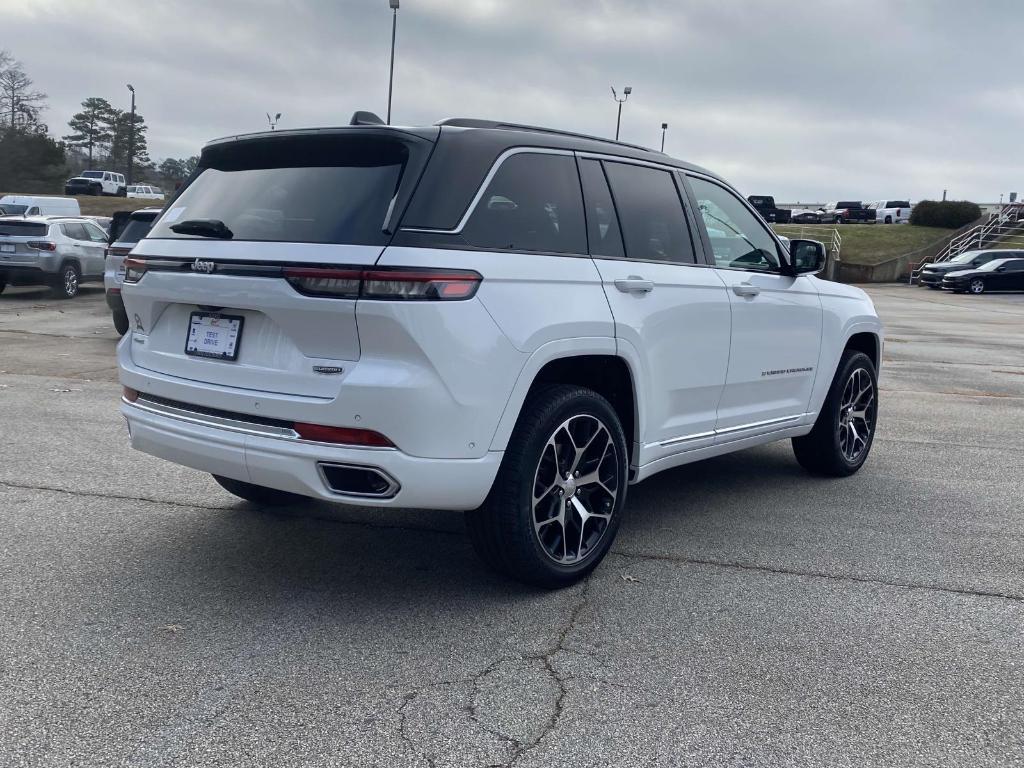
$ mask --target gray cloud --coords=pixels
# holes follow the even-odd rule
[[[615,109],[609,85],[634,87],[623,114],[623,139],[657,147],[663,120],[670,124],[666,151],[723,174],[747,193],[773,193],[784,201],[941,195],[987,200],[1024,185],[1024,163],[1014,149],[1024,118],[1024,94],[1018,62],[1024,11],[1018,0],[965,3],[952,0],[827,0],[787,3],[660,0],[403,0],[399,23],[394,115],[397,123],[422,124],[453,115],[490,117],[607,135],[614,131]],[[50,131],[59,136],[81,99],[96,94],[127,107],[126,81],[136,86],[154,157],[192,155],[209,138],[265,128],[264,112],[283,112],[282,127],[345,123],[355,109],[385,110],[390,16],[385,0],[178,0],[170,4],[126,0],[35,0],[5,8],[0,48],[9,48],[50,97]]]

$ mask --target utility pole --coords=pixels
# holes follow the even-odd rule
[[[130,83],[127,87],[131,93],[131,100],[130,121],[128,143],[128,155],[127,178],[126,185],[130,186],[133,182],[134,141],[135,135],[135,90]]]
[[[668,127],[668,123],[664,122],[661,125],[662,132],[661,139],[661,152],[664,153],[665,142],[666,132]]]
[[[397,14],[400,0],[389,0],[389,6],[393,12],[393,18],[391,42],[391,48],[389,78],[387,112],[386,123],[391,125],[392,96],[395,52],[397,21]]]
[[[618,104],[617,122],[616,124],[615,141],[619,140],[621,121],[622,105],[628,98],[631,93],[632,89],[630,86],[626,86],[623,90],[623,96],[620,100],[614,87],[611,87],[613,98]]]

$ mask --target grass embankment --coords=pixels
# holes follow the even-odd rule
[[[828,243],[831,239],[831,228],[837,228],[842,239],[840,258],[844,262],[852,264],[875,265],[905,254],[926,248],[952,235],[955,230],[932,227],[925,227],[906,224],[898,225],[870,224],[848,224],[836,225],[806,225],[806,236],[813,239],[816,228],[823,230],[820,239]],[[786,225],[786,235],[792,237],[790,225]]]
[[[128,210],[135,210],[146,207],[160,207],[164,206],[164,201],[106,196],[70,196],[78,201],[82,215],[109,216],[115,211]],[[0,198],[9,193],[0,192]],[[55,195],[63,197],[65,195]]]

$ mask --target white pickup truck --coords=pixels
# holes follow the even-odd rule
[[[866,207],[875,211],[876,218],[875,219],[876,223],[892,224],[893,223],[905,223],[909,222],[911,207],[909,201],[903,200],[881,200],[868,203]]]

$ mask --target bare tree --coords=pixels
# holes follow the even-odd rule
[[[8,52],[0,50],[0,121],[7,124],[12,128],[20,127],[34,130],[39,121],[39,114],[45,107],[46,94],[32,89],[33,81],[24,71],[20,63],[12,58]]]

